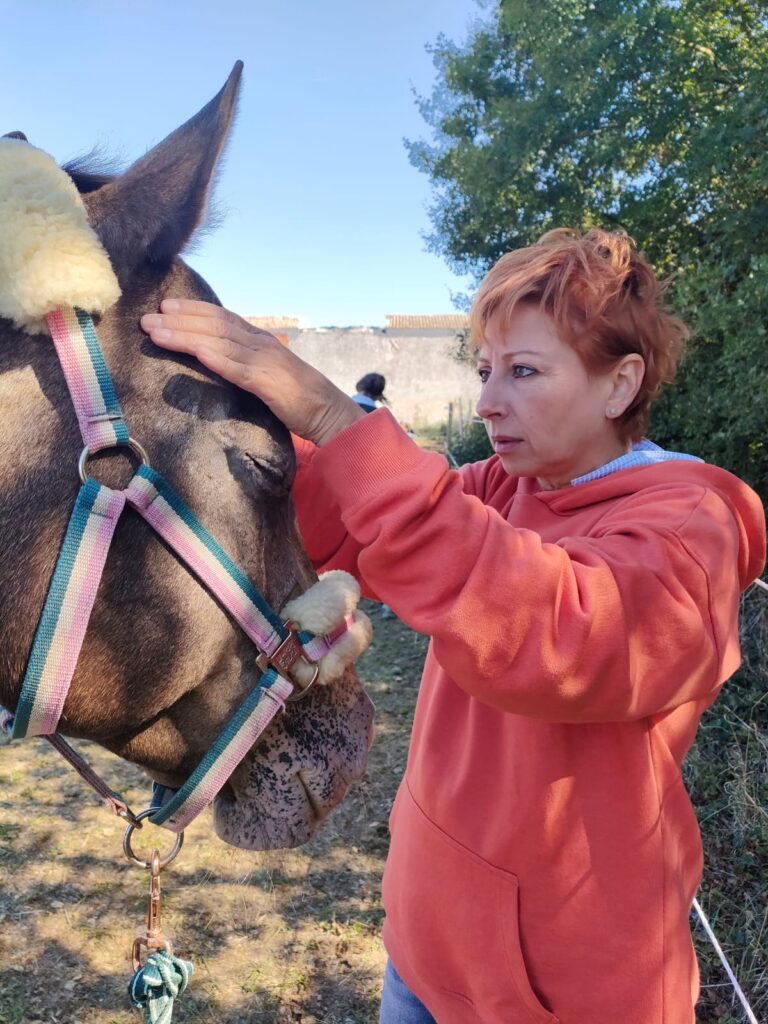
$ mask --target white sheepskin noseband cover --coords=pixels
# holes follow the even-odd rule
[[[0,315],[30,333],[46,333],[45,316],[59,308],[76,306],[91,314],[103,312],[119,298],[120,289],[106,253],[88,221],[84,206],[74,183],[49,155],[21,140],[0,138]]]
[[[305,592],[288,603],[282,611],[283,617],[294,622],[301,629],[308,630],[316,634],[329,634],[347,620],[347,628],[318,663],[319,670],[318,683],[325,684],[337,678],[368,648],[372,638],[372,628],[369,618],[357,608],[360,597],[360,589],[356,580],[349,574],[340,570],[332,570],[321,575],[318,581]]]

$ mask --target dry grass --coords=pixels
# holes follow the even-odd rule
[[[378,935],[381,920],[380,879],[387,847],[387,814],[402,773],[416,690],[426,643],[395,620],[381,622],[374,612],[377,639],[360,663],[361,676],[377,706],[377,735],[367,776],[309,846],[298,851],[259,855],[232,850],[213,838],[206,815],[189,829],[182,855],[163,875],[164,923],[180,953],[196,963],[192,986],[176,1007],[175,1024],[374,1024],[385,955]],[[137,1024],[141,1017],[127,1005],[126,985],[131,970],[126,958],[134,934],[142,928],[146,907],[147,875],[121,858],[121,827],[96,801],[59,757],[42,742],[0,744],[0,867],[5,883],[0,894],[0,1024]],[[746,606],[749,664],[707,717],[685,771],[703,825],[707,865],[700,898],[762,1021],[768,1017],[768,917],[765,894],[768,860],[768,725],[765,669],[761,664],[768,600],[751,597]],[[743,1021],[719,963],[705,940],[699,943],[704,989],[698,1024],[733,1024]],[[108,781],[139,809],[149,792],[143,774],[89,745],[89,753]]]

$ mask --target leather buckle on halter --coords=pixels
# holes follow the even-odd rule
[[[272,665],[279,674],[289,679],[294,685],[294,691],[286,698],[286,702],[293,703],[303,698],[315,683],[319,674],[319,664],[308,661],[297,635],[295,624],[289,621],[284,623],[288,631],[288,635],[271,655],[261,652],[256,659],[256,664],[263,673]],[[291,674],[294,665],[300,660],[313,668],[313,676],[307,684],[302,686]]]

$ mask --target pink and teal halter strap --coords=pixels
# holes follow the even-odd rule
[[[88,480],[78,494],[38,625],[17,706],[12,736],[16,738],[32,735],[45,735],[55,732],[75,669],[114,531],[126,501],[125,495]]]
[[[148,466],[140,466],[125,492],[126,500],[163,538],[226,608],[257,647],[270,658],[287,636],[287,628],[247,577],[208,532],[161,475]],[[310,633],[299,633],[299,639],[308,661],[318,661],[347,629],[347,621],[329,636],[316,636]]]
[[[161,475],[142,464],[125,490],[118,492],[86,478],[76,500],[33,643],[15,715],[4,719],[14,738],[55,733],[80,652],[115,527],[126,503],[130,504],[176,552],[236,620],[260,651],[270,658],[290,635],[289,629]],[[271,665],[184,785],[149,818],[152,822],[177,832],[182,830],[214,797],[293,691],[293,685]],[[131,443],[116,393],[104,361],[91,317],[79,310],[63,309],[51,314],[48,321],[88,452]],[[308,660],[317,661],[347,629],[347,621],[326,638],[302,632],[297,636]]]
[[[78,419],[84,443],[92,453],[105,448],[128,444],[129,437],[119,402],[101,350],[91,316],[81,310],[63,307],[48,316],[47,320]]]

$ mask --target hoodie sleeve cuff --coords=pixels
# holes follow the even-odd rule
[[[314,471],[321,473],[324,481],[343,511],[351,506],[366,502],[380,492],[384,484],[391,479],[415,472],[428,465],[434,465],[434,460],[446,461],[439,454],[422,450],[408,437],[388,410],[380,409],[348,426],[326,445],[316,451],[312,462]]]

